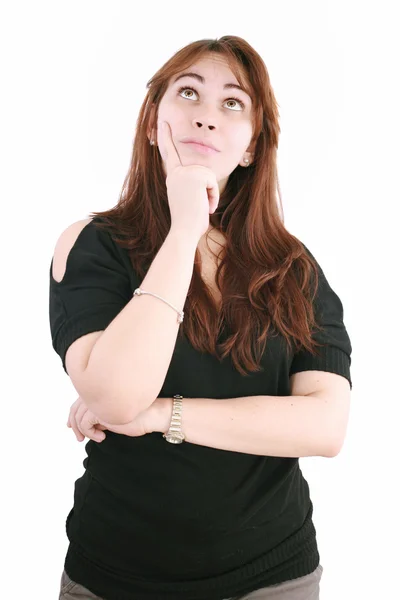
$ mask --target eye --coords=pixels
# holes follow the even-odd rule
[[[193,97],[193,93],[197,95],[198,95],[198,93],[194,88],[185,86],[186,87],[183,87],[179,88],[178,93],[179,95],[183,93],[184,92],[191,92],[192,94],[188,96],[188,95],[182,96],[187,99],[192,99]],[[239,98],[233,97],[228,98],[225,102],[236,102],[240,107],[241,108],[237,108],[233,107],[233,110],[244,110],[245,106],[243,102]]]
[[[243,110],[245,107],[244,103],[238,98],[234,97],[233,97],[225,101],[228,102],[235,102],[241,106],[239,107]],[[239,110],[235,108],[234,110]]]
[[[188,99],[193,97],[193,93],[197,94],[196,90],[192,89],[194,88],[186,87],[182,87],[178,89],[178,94],[182,94],[182,93],[187,91],[191,92],[191,95],[189,96],[184,96],[185,98],[189,98]]]

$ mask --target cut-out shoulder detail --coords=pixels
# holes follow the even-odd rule
[[[93,220],[92,218],[80,220],[72,224],[63,231],[57,241],[56,244],[53,256],[52,275],[55,281],[59,283],[62,281],[65,273],[68,256],[77,239],[83,228]]]

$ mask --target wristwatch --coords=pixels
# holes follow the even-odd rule
[[[173,398],[172,416],[169,428],[167,432],[162,435],[168,443],[179,444],[186,440],[182,430],[182,418],[183,396],[179,395],[175,395]]]

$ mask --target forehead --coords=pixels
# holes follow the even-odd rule
[[[234,73],[231,69],[229,65],[228,61],[224,56],[218,55],[208,55],[210,56],[205,56],[199,59],[192,64],[190,68],[194,69],[198,69],[202,71],[206,71],[210,76],[216,77],[231,77],[233,82],[237,83],[237,81]]]
[[[202,57],[191,64],[186,66],[186,68],[176,73],[170,80],[169,85],[172,85],[178,77],[184,73],[193,72],[200,74],[204,77],[206,83],[216,82],[240,84],[240,78],[244,87],[248,87],[247,82],[247,78],[243,70],[237,65],[233,63],[231,68],[228,60],[225,56],[213,53]]]

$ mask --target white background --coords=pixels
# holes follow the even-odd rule
[[[209,2],[57,1],[17,2],[1,2],[0,26],[1,74],[1,137],[2,387],[1,597],[57,599],[66,548],[65,519],[72,505],[74,481],[83,473],[84,446],[66,426],[69,407],[78,396],[51,345],[48,316],[48,269],[57,238],[70,223],[116,204],[129,163],[136,120],[150,77],[177,50],[193,40],[233,34],[243,37],[261,54],[267,66],[280,109],[281,134],[278,155],[286,227],[311,249],[343,303],[345,323],[352,341],[352,409],[345,447],[335,459],[311,458],[299,460],[310,486],[323,571],[321,600],[395,597],[398,590],[399,545],[398,436],[399,423],[398,226],[399,109],[398,21],[395,17],[396,2],[318,1]]]

